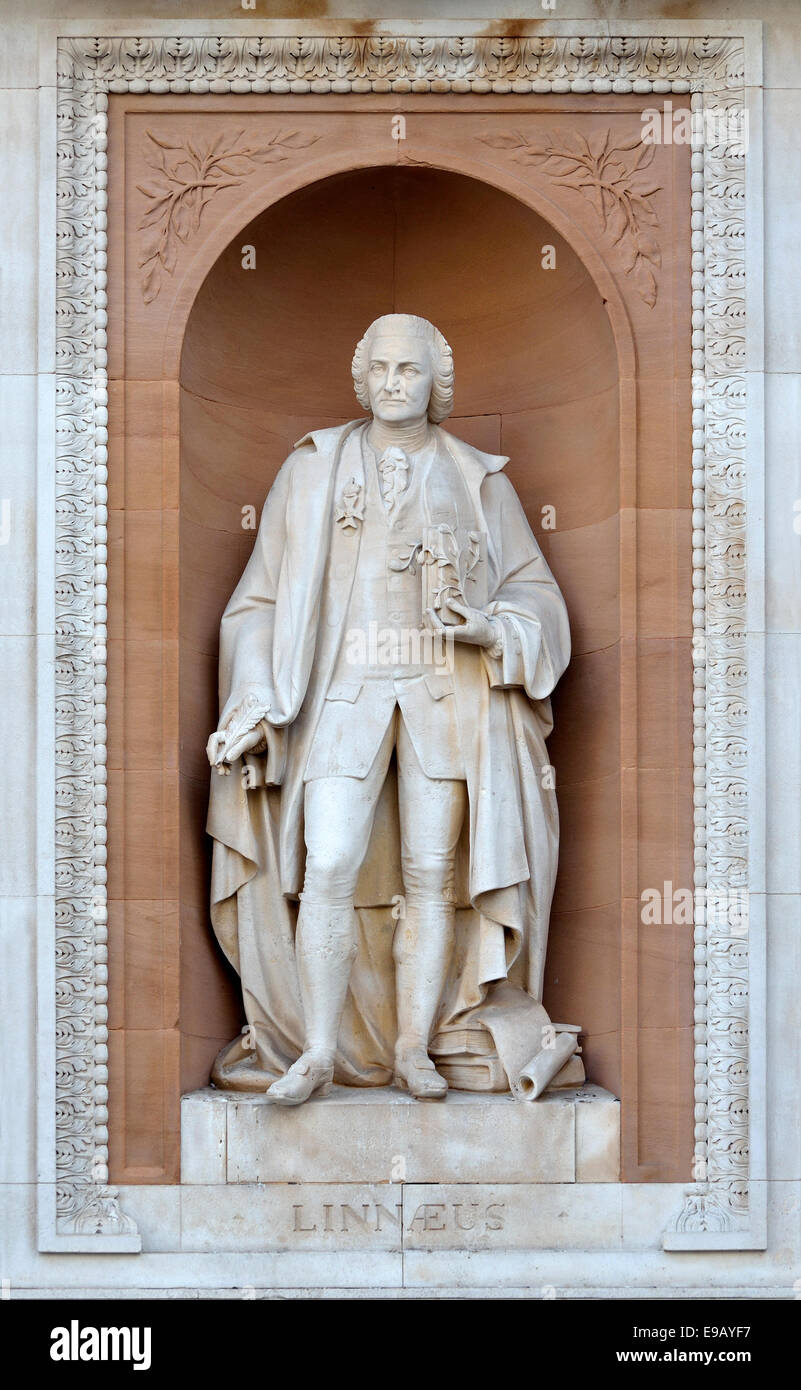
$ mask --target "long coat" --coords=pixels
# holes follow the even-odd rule
[[[254,550],[222,618],[220,648],[221,719],[253,685],[269,693],[271,736],[268,754],[247,758],[247,775],[212,776],[208,825],[213,845],[211,916],[218,941],[241,977],[249,1030],[219,1055],[212,1076],[215,1084],[241,1089],[262,1088],[283,1072],[303,1048],[303,1027],[294,956],[294,925],[304,872],[303,777],[309,749],[343,638],[360,530],[336,524],[337,505],[350,478],[360,478],[362,420],[306,435],[283,465],[266,500]],[[460,468],[474,508],[476,528],[487,535],[488,611],[504,625],[504,653],[498,660],[456,641],[454,645],[454,693],[465,761],[469,809],[457,858],[457,944],[436,1027],[440,1034],[483,1023],[493,1034],[503,1061],[508,1017],[547,1018],[525,1006],[541,998],[549,915],[557,864],[558,816],[544,741],[552,726],[549,696],[569,660],[570,640],[565,605],[498,456],[488,455],[438,429],[439,440]],[[395,1024],[392,954],[393,902],[402,893],[396,801],[391,775],[381,796],[372,838],[356,892],[360,940],[340,1036],[335,1079],[350,1084],[385,1084],[391,1077]]]

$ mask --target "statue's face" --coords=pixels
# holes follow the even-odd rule
[[[427,412],[433,381],[433,368],[427,343],[420,337],[399,335],[375,336],[369,346],[367,381],[371,410],[376,418],[389,423],[403,423],[424,418]]]

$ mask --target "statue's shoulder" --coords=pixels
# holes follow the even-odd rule
[[[299,439],[295,444],[291,459],[297,455],[307,458],[311,455],[316,455],[321,459],[334,456],[338,453],[341,443],[355,428],[364,423],[364,420],[354,420],[341,425],[310,431]]]
[[[327,471],[335,466],[344,440],[363,421],[351,421],[346,424],[311,431],[299,438],[280,469],[278,477],[282,479],[283,485],[293,490],[309,485],[318,486],[321,474],[327,475]]]
[[[486,475],[501,472],[508,461],[508,456],[489,454],[462,440],[437,426],[438,439],[457,461],[463,469],[476,476],[479,483]]]

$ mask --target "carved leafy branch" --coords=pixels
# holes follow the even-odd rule
[[[480,560],[480,534],[472,531],[467,533],[466,544],[461,547],[454,529],[444,524],[434,528],[433,537],[429,531],[429,541],[421,548],[421,564],[436,566],[436,578],[439,582],[433,593],[433,607],[438,611],[453,598],[469,604],[466,588],[469,581],[475,582],[474,572]]]
[[[530,140],[520,131],[478,137],[493,149],[511,151],[512,160],[527,165],[538,165],[557,185],[577,191],[593,206],[603,233],[619,249],[626,272],[632,275],[639,295],[650,308],[655,305],[658,292],[655,270],[661,266],[661,252],[653,231],[659,220],[650,200],[660,188],[646,173],[654,158],[655,144],[644,142],[639,133],[629,139],[613,143],[612,131],[596,131],[588,137],[577,131],[562,135],[557,143],[546,134],[542,140]],[[636,154],[631,161],[623,157],[635,150]]]
[[[307,147],[320,137],[295,131],[277,132],[263,145],[241,145],[243,130],[227,143],[224,131],[203,146],[188,140],[183,144],[173,143],[147,130],[150,143],[143,158],[155,173],[149,183],[136,185],[149,204],[137,227],[145,233],[139,263],[144,301],[148,304],[158,296],[164,271],[172,275],[177,261],[179,244],[186,244],[197,231],[204,209],[219,191],[240,185],[257,165],[266,165],[285,160],[290,151]]]

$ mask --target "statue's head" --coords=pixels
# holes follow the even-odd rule
[[[427,416],[435,424],[447,418],[453,408],[454,378],[452,351],[442,334],[429,321],[413,315],[391,314],[380,317],[372,323],[356,347],[352,364],[352,373],[356,395],[360,404],[377,418],[388,423],[404,423]]]

